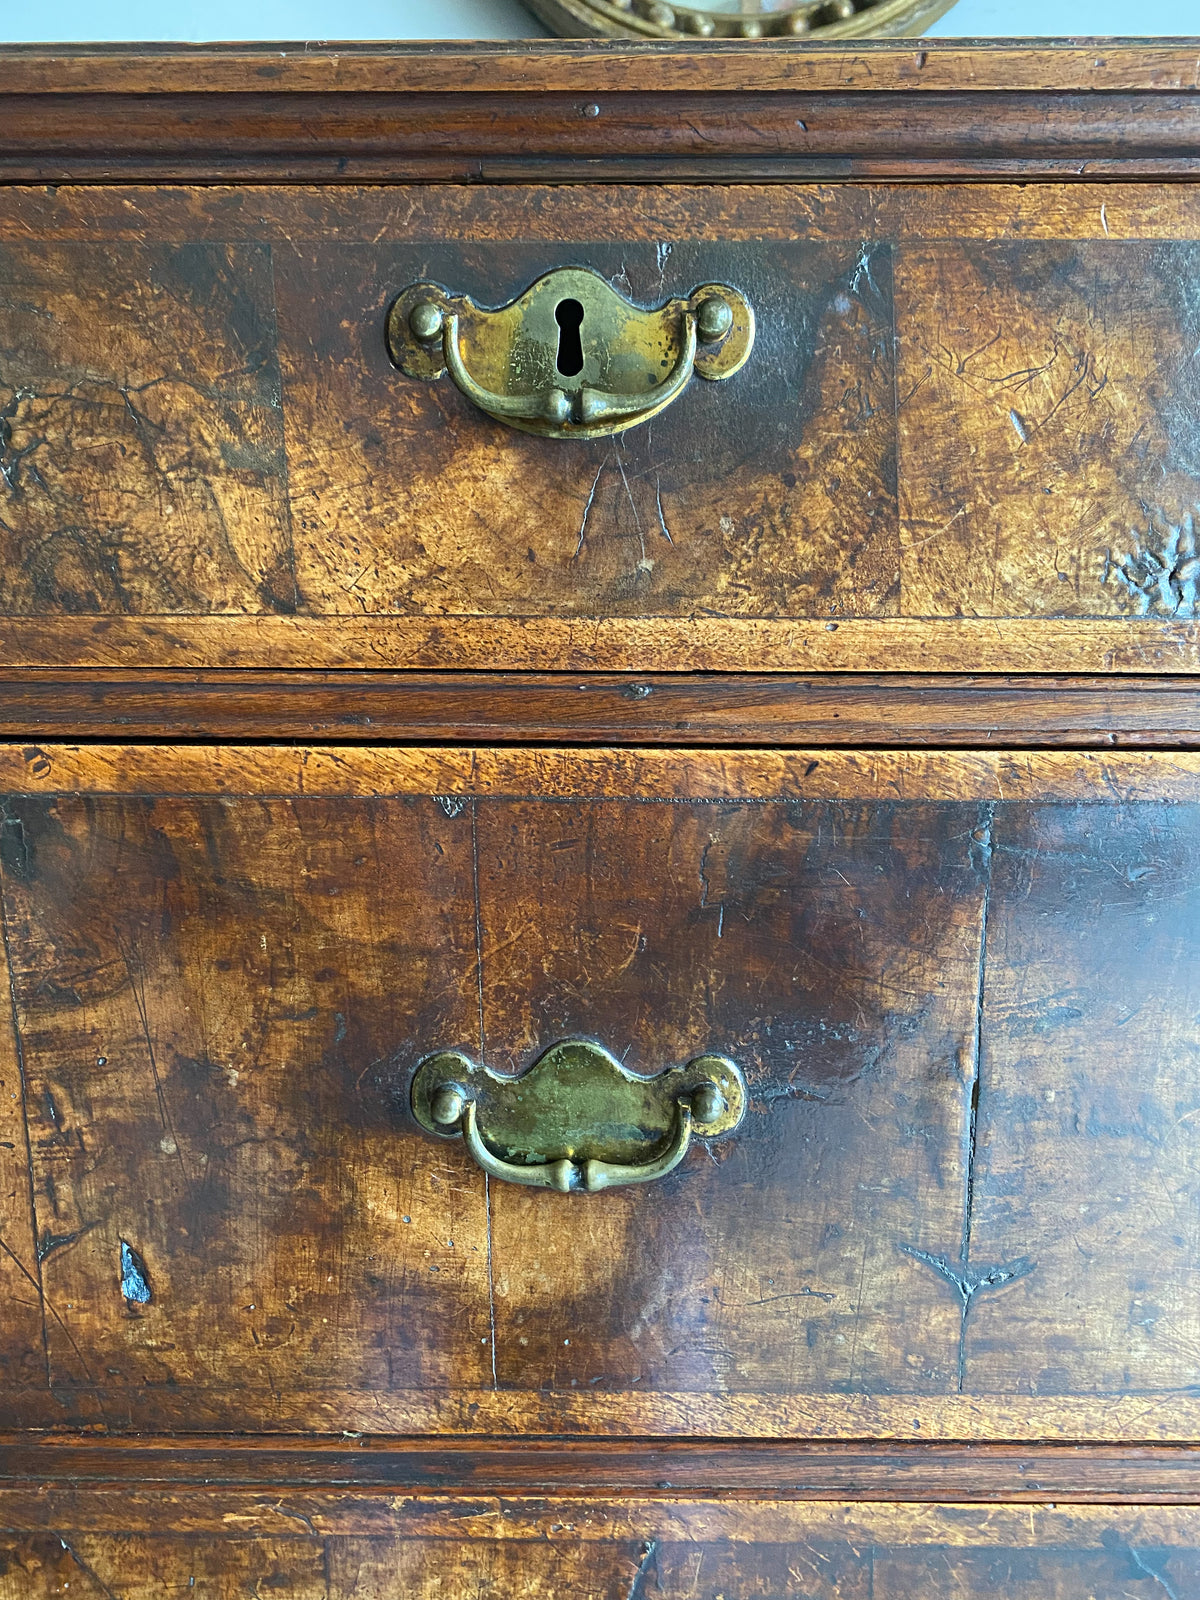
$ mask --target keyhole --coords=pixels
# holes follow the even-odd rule
[[[560,335],[556,363],[558,371],[565,376],[573,376],[581,371],[584,361],[580,330],[584,315],[584,309],[581,303],[572,297],[559,302],[555,310],[555,317],[560,329]]]

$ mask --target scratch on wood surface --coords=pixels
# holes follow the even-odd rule
[[[585,502],[579,530],[577,544],[571,559],[576,560],[580,555],[584,546],[590,514],[595,500],[598,484],[606,463],[602,461],[597,470]]]
[[[479,868],[478,799],[470,801],[472,856],[473,913],[475,944],[476,989],[478,1013],[479,1059],[482,1064],[486,1059],[486,1043],[483,966],[483,931]],[[486,1241],[489,1329],[490,1365],[493,1390],[498,1390],[496,1304],[495,1288],[493,1208],[489,1174],[483,1173]]]
[[[120,1600],[115,1592],[86,1561],[82,1559],[68,1542],[59,1534],[59,1541],[62,1548],[74,1563],[97,1587],[108,1600]]]
[[[1114,1529],[1108,1529],[1101,1532],[1100,1543],[1112,1553],[1125,1556],[1134,1568],[1138,1579],[1148,1578],[1168,1596],[1168,1600],[1180,1600],[1179,1594],[1159,1566],[1153,1565],[1148,1557]]]
[[[42,1262],[56,1250],[67,1247],[75,1242],[98,1225],[97,1221],[92,1221],[68,1233],[60,1234],[52,1234],[49,1229],[45,1229],[38,1240],[36,1253],[38,1262]]]
[[[668,543],[673,545],[674,541],[665,520],[661,495],[661,483],[659,478],[656,474],[655,487],[657,513],[661,530]]]
[[[900,1241],[897,1246],[901,1252],[926,1265],[955,1289],[961,1301],[957,1384],[959,1394],[964,1391],[966,1371],[966,1338],[968,1318],[972,1303],[979,1293],[1000,1288],[1027,1276],[1036,1270],[1037,1263],[1028,1258],[1021,1258],[1007,1263],[991,1265],[983,1268],[973,1268],[964,1263],[955,1267],[944,1254],[935,1254]]]

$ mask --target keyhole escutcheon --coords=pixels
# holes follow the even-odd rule
[[[584,316],[584,308],[578,299],[568,298],[559,302],[555,310],[555,318],[560,330],[556,364],[558,372],[565,376],[574,376],[582,370],[584,360],[580,330]]]

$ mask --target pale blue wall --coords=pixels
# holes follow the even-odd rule
[[[168,9],[158,0],[123,0],[101,7],[92,0],[40,0],[22,6],[11,2],[0,16],[0,41],[360,39],[429,38],[501,38],[539,35],[541,28],[515,0],[178,0]],[[932,36],[1124,34],[1200,35],[1200,0],[1075,0],[963,0],[930,31]]]

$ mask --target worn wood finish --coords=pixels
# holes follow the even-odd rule
[[[101,669],[88,671],[0,670],[0,738],[60,739],[247,740],[266,737],[329,741],[551,742],[731,745],[941,746],[1194,747],[1200,744],[1200,683],[1186,677],[1105,679],[837,674],[802,679],[779,674],[700,675],[430,674],[226,670],[154,673]]]
[[[1198,273],[1154,249],[1126,245],[1045,245],[1035,268],[1021,245],[906,246],[898,257],[894,278],[900,340],[898,366],[903,610],[922,615],[1094,615],[1119,610],[1132,615],[1186,616],[1197,601],[1196,482],[1191,459],[1195,414],[1189,378],[1192,328],[1200,337],[1200,303],[1191,290]]]
[[[433,801],[323,811],[305,804],[197,807],[139,800],[104,818],[85,800],[47,808],[16,803],[7,815],[4,861],[9,948],[28,1087],[39,1257],[47,1300],[46,1337],[51,1383],[102,1391],[125,1383],[272,1388],[300,1362],[306,1387],[351,1381],[367,1388],[481,1382],[489,1371],[484,1184],[396,1123],[395,1078],[431,1037],[461,1038],[475,1014],[471,843]],[[380,866],[403,863],[401,884]]]
[[[912,1595],[981,1600],[1001,1592],[1018,1600],[1074,1600],[1078,1595],[1188,1594],[1200,1576],[1195,1550],[1196,1512],[1158,1508],[1065,1510],[1012,1506],[980,1510],[966,1507],[735,1507],[643,1505],[630,1513],[599,1502],[587,1507],[506,1502],[493,1510],[471,1500],[444,1508],[439,1525],[400,1503],[380,1503],[362,1531],[343,1526],[354,1519],[316,1497],[287,1497],[271,1506],[261,1496],[228,1506],[238,1531],[136,1534],[83,1531],[8,1534],[0,1571],[3,1600],[38,1600],[70,1590],[96,1600],[137,1600],[162,1593],[160,1574],[168,1570],[188,1593],[222,1597],[281,1589],[304,1600],[385,1600],[400,1592],[427,1600],[451,1594],[512,1593],[554,1600],[630,1600],[658,1596],[687,1600],[720,1600],[731,1593],[763,1600],[802,1595],[827,1600],[909,1600]],[[211,1526],[210,1500],[195,1495],[172,1507],[170,1519],[186,1526],[197,1517]],[[253,1522],[271,1525],[271,1538],[248,1536]],[[411,1525],[398,1535],[387,1521]]]
[[[572,801],[585,796],[660,804],[676,801],[1017,802],[1031,803],[1200,802],[1200,755],[1193,752],[1080,751],[790,750],[655,749],[631,747],[455,748],[451,746],[302,747],[235,745],[0,744],[0,793],[16,795],[250,796],[290,801],[300,797],[440,797],[446,810],[473,798]]]
[[[1109,1445],[1133,1439],[1154,1447],[1189,1445],[1200,1435],[1200,1402],[1179,1390],[1111,1396],[1013,1395],[889,1395],[733,1392],[547,1389],[532,1392],[497,1389],[487,1388],[385,1390],[328,1386],[304,1390],[245,1388],[235,1397],[242,1411],[259,1419],[262,1434],[305,1436],[382,1431],[390,1436],[489,1437],[554,1437],[585,1445],[597,1437],[720,1440],[922,1441],[987,1443]],[[230,1395],[221,1389],[132,1383],[100,1390],[81,1383],[57,1388],[25,1386],[3,1392],[3,1417],[9,1430],[76,1432],[104,1431],[136,1438],[169,1429],[182,1437],[221,1434],[230,1430]]]
[[[1200,125],[1193,51],[1160,46],[1041,53],[1020,47],[970,55],[951,46],[871,45],[819,50],[775,40],[765,48],[594,46],[586,53],[564,44],[492,46],[434,54],[421,48],[191,52],[175,48],[139,59],[117,50],[46,51],[7,47],[0,55],[0,89],[6,101],[6,145],[0,171],[11,182],[160,178],[346,182],[402,179],[510,181],[538,173],[577,182],[634,174],[652,182],[814,176],[1017,174],[1025,177],[1194,176],[1200,168]],[[1054,92],[1053,115],[1045,116],[1047,90]]]
[[[0,1598],[266,1595],[759,1600],[1078,1600],[1200,1589],[1195,1008],[1200,917],[1200,569],[1196,517],[1200,77],[1183,46],[780,45],[0,49],[0,925]],[[563,260],[587,263],[644,304],[717,277],[747,290],[759,316],[755,361],[728,387],[697,384],[650,425],[592,446],[521,436],[389,366],[380,329],[392,296],[428,276],[495,304]],[[407,1109],[411,1072],[427,1051],[455,1045],[503,1070],[580,1033],[648,1072],[714,1048],[740,1060],[752,1097],[744,1126],[651,1189],[565,1197],[487,1181],[460,1144],[420,1133]]]
[[[424,277],[457,284],[486,302],[508,299],[579,247],[492,243],[487,248],[385,245],[350,251],[338,243],[294,248],[275,267],[297,581],[306,609],[319,614],[434,614],[495,616],[692,614],[871,616],[895,612],[898,567],[889,260],[859,244],[727,247],[702,239],[717,217],[699,200],[690,237],[663,245],[589,245],[588,265],[615,279],[637,300],[660,297],[664,285],[731,280],[750,295],[759,325],[755,382],[692,385],[681,403],[619,438],[584,444],[534,438],[487,420],[448,384],[428,385],[397,377],[378,329],[397,289]]]
[[[111,253],[60,246],[0,247],[0,277],[7,287],[0,329],[4,375],[0,452],[5,534],[0,553],[0,606],[7,615],[53,610],[120,613],[130,609],[234,612],[291,609],[296,598],[287,530],[286,486],[270,256],[263,247],[149,245]]]
[[[1200,173],[1200,93],[1059,92],[1049,119],[1044,94],[1018,91],[937,94],[895,92],[679,92],[664,106],[661,93],[604,92],[598,119],[577,92],[482,94],[404,92],[345,94],[309,91],[300,107],[291,95],[258,86],[240,93],[8,95],[0,181],[20,183],[117,182],[472,182],[579,181],[583,168],[591,181],[726,182],[912,177],[930,180],[961,178],[1194,180]]]
[[[1194,1183],[1194,1099],[1187,1074],[1200,838],[1200,756],[1187,754],[344,750],[6,746],[5,919],[25,1068],[49,1359],[42,1417],[134,1429],[150,1407],[179,1431],[385,1426],[391,1432],[502,1429],[738,1433],[1095,1438],[1190,1437],[1192,1240],[1153,1220],[1159,1195],[1190,1216]],[[573,1033],[592,1035],[647,1072],[711,1048],[735,1055],[751,1082],[751,1114],[738,1136],[655,1188],[580,1201],[485,1183],[460,1146],[418,1134],[405,1113],[409,1069],[428,1050],[459,1044],[508,1069]],[[1111,1029],[1120,1047],[1055,1055],[1031,1069],[1027,1043],[1069,1027]],[[1154,1256],[1102,1255],[1109,1192]],[[9,1387],[14,1417],[39,1386]],[[1118,1108],[1136,1073],[1135,1109]]]
[[[488,1059],[511,1068],[553,1038],[594,1033],[641,1072],[712,1049],[736,1057],[751,1083],[751,1116],[743,1134],[695,1164],[675,1203],[646,1209],[635,1189],[621,1191],[564,1237],[564,1217],[516,1189],[495,1186],[492,1199],[497,1368],[500,1385],[715,1392],[794,1389],[944,1391],[956,1312],[937,1282],[916,1280],[896,1241],[919,1243],[958,1227],[967,1102],[957,1075],[971,1072],[982,881],[970,834],[983,817],[917,806],[886,818],[875,808],[792,810],[661,806],[548,808],[537,803],[481,808],[479,831],[484,1016]],[[921,1140],[904,1137],[915,1118]]]
[[[832,672],[961,673],[964,664],[988,674],[1194,674],[1200,670],[1200,622],[1133,616],[1107,620],[1032,618],[849,619],[837,622],[731,617],[605,617],[367,616],[91,616],[4,618],[0,638],[0,667],[234,667],[278,669],[363,670],[364,664],[397,670],[620,672],[632,673],[765,671],[810,674]]]
[[[164,1593],[164,1583],[203,1600],[241,1600],[245,1595],[286,1594],[289,1600],[328,1600],[326,1552],[317,1540],[249,1538],[207,1539],[131,1536],[49,1535],[5,1538],[0,1546],[0,1600],[42,1600],[63,1596],[95,1600],[150,1600]]]
[[[89,243],[98,235],[115,242],[258,244],[328,243],[331,233],[348,244],[369,245],[400,238],[427,243],[512,241],[518,216],[521,241],[561,245],[564,241],[665,243],[694,234],[695,196],[686,186],[622,184],[521,185],[518,189],[486,185],[417,185],[398,183],[371,186],[255,185],[78,185],[0,188],[0,242]],[[1034,240],[1121,240],[1195,242],[1196,192],[1186,185],[1108,182],[1104,184],[884,183],[730,184],[719,189],[721,242],[827,243]]]
[[[131,1484],[183,1491],[189,1487],[313,1489],[335,1482],[348,1491],[383,1489],[420,1494],[540,1494],[621,1497],[656,1491],[682,1496],[913,1502],[938,1496],[954,1502],[1075,1503],[1126,1501],[1189,1504],[1200,1498],[1200,1451],[1194,1446],[1010,1444],[934,1445],[887,1442],[826,1443],[767,1441],[495,1439],[240,1439],[225,1437],[182,1441],[175,1437],[43,1436],[36,1441],[19,1434],[0,1440],[0,1483],[12,1487],[28,1480],[57,1488]]]
[[[563,1540],[599,1551],[612,1541],[719,1542],[733,1555],[748,1554],[755,1544],[789,1544],[807,1539],[821,1546],[892,1544],[900,1549],[1023,1550],[1102,1549],[1122,1533],[1138,1546],[1194,1553],[1198,1511],[1196,1506],[1066,1506],[1004,1502],[990,1506],[949,1506],[941,1502],[798,1501],[765,1495],[752,1499],[701,1498],[660,1493],[609,1498],[605,1496],[357,1493],[332,1486],[317,1490],[260,1491],[232,1490],[184,1491],[85,1485],[0,1490],[0,1527],[16,1532],[92,1527],[99,1533],[265,1534],[271,1538],[425,1538],[440,1542],[494,1541],[518,1549]]]
[[[1194,51],[1178,41],[1103,38],[1086,42],[923,39],[919,45],[857,40],[853,45],[809,41],[650,43],[631,41],[420,41],[201,45],[96,43],[71,45],[7,44],[0,48],[0,92],[42,94],[192,92],[200,82],[208,94],[268,87],[292,91],[369,92],[498,92],[535,89],[581,93],[611,89],[663,93],[700,89],[708,91],[793,89],[952,92],[963,90],[1066,90],[1191,93],[1197,89]]]
[[[477,1540],[531,1553],[531,1546],[570,1541],[599,1555],[616,1540],[722,1544],[733,1558],[751,1554],[755,1545],[810,1541],[827,1549],[886,1544],[910,1551],[926,1549],[966,1552],[1104,1549],[1122,1535],[1136,1547],[1194,1553],[1199,1509],[1193,1505],[1067,1505],[1012,1502],[978,1505],[937,1502],[805,1501],[764,1495],[752,1498],[678,1496],[668,1493],[620,1496],[419,1494],[360,1491],[335,1485],[308,1489],[188,1489],[88,1485],[0,1487],[0,1528],[14,1534],[84,1530],[104,1535],[168,1534],[276,1539],[427,1539],[461,1546]]]
[[[1195,860],[1184,829],[1141,826],[1127,808],[1116,802],[1089,817],[1057,808],[997,813],[982,1022],[981,1104],[991,1100],[996,1118],[981,1124],[972,1243],[984,1262],[1005,1248],[1029,1254],[1054,1286],[1052,1295],[1015,1296],[1004,1312],[981,1297],[974,1323],[976,1382],[986,1389],[1104,1393],[1138,1370],[1147,1389],[1179,1352],[1200,1346],[1200,1308],[1196,1300],[1198,1151],[1189,1130],[1200,1115],[1193,1016],[1162,997],[1196,993],[1200,978]],[[1092,975],[1104,969],[1113,975],[1101,991],[1092,988]]]
[[[43,1381],[45,1361],[40,1265],[35,1244],[29,1154],[24,1108],[25,1094],[18,1043],[14,1028],[6,961],[4,979],[0,981],[0,1291],[5,1309],[0,1324],[0,1385],[12,1389]],[[0,812],[0,841],[7,826],[7,815]]]
[[[130,190],[102,216],[90,198],[7,202],[3,269],[21,291],[0,315],[5,381],[0,582],[4,661],[13,665],[277,666],[603,670],[851,670],[1194,671],[1198,663],[1195,504],[1195,244],[1136,236],[1151,217],[1093,194],[1089,223],[1051,191],[1043,208],[975,207],[974,237],[917,243],[899,228],[905,202],[892,192],[832,214],[816,191],[797,193],[798,219],[765,200],[773,241],[752,238],[761,190],[693,194],[685,210],[626,191],[565,204],[538,188],[505,214],[487,194],[473,212],[456,189],[373,200],[372,234],[342,201],[308,191],[290,205],[271,192],[260,224],[229,198]],[[503,298],[576,251],[585,237],[589,262],[642,300],[719,275],[750,292],[761,327],[754,362],[728,386],[697,384],[650,425],[592,444],[533,439],[483,417],[449,384],[408,381],[391,368],[379,328],[392,295],[413,279],[433,275],[486,299]],[[103,257],[78,232],[90,223],[111,235]],[[220,219],[237,221],[237,243],[209,238]],[[1190,212],[1179,210],[1164,231],[1195,232]]]

